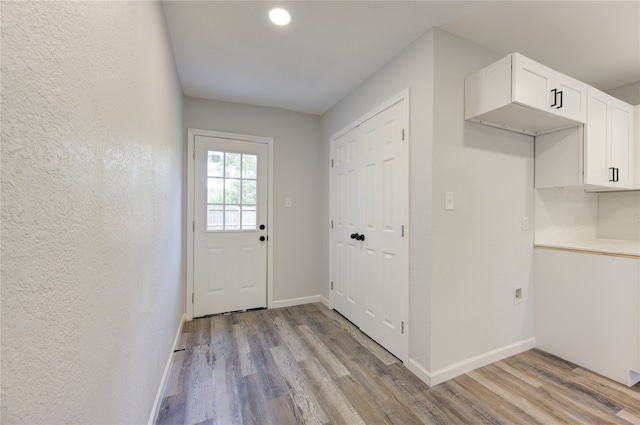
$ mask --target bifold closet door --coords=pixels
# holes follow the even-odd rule
[[[408,312],[408,246],[406,227],[408,214],[408,142],[404,137],[406,120],[404,102],[398,102],[349,131],[334,141],[334,195],[335,214],[334,235],[335,275],[334,308],[354,323],[365,333],[402,360],[407,355],[406,328]]]

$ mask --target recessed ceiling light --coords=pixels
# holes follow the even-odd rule
[[[291,18],[289,12],[283,9],[279,8],[275,8],[270,11],[269,16],[270,20],[277,25],[286,25],[290,22]]]

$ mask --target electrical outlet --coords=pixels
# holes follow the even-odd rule
[[[522,287],[514,287],[514,304],[516,304],[520,303],[524,301],[524,292]]]
[[[528,221],[528,217],[526,216],[522,216],[522,221],[521,230],[524,231],[528,230],[529,226]]]

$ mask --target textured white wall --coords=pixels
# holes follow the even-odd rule
[[[322,141],[323,145],[322,160],[324,205],[323,222],[329,222],[329,165],[330,137],[335,133],[409,86],[410,92],[410,223],[408,230],[410,239],[410,316],[409,320],[410,358],[425,369],[429,369],[431,318],[430,300],[431,292],[431,193],[432,165],[431,161],[433,100],[433,31],[429,31],[413,43],[327,112],[322,118]],[[324,298],[329,299],[329,235],[328,230],[323,233],[323,283],[321,293]]]
[[[160,4],[153,2],[1,2],[2,149],[2,251],[1,255],[2,321],[2,423],[146,423],[183,313],[183,201],[182,98]]]
[[[533,229],[534,141],[532,137],[464,121],[464,77],[501,58],[496,54],[438,29],[435,34],[434,129],[433,160],[433,205],[432,372],[437,375],[441,370],[493,352],[506,352],[507,347],[533,339]],[[454,191],[454,211],[444,211],[444,198],[447,191]],[[513,289],[516,284],[525,290],[524,303],[514,304]],[[527,216],[531,220],[529,230],[521,231],[521,216]]]
[[[317,297],[320,289],[321,266],[320,261],[322,247],[319,243],[322,233],[326,231],[326,221],[322,221],[320,213],[323,200],[321,188],[320,157],[320,117],[313,115],[278,109],[185,97],[184,124],[186,128],[192,128],[269,137],[274,138],[274,229],[270,229],[270,239],[273,243],[273,256],[274,302]],[[286,196],[292,197],[292,208],[285,208]]]

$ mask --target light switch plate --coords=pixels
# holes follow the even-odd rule
[[[445,192],[445,209],[446,211],[450,211],[454,210],[454,196],[453,192]]]

